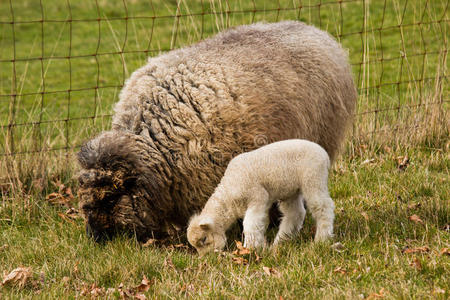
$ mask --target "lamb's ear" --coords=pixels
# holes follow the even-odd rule
[[[203,218],[199,223],[200,228],[204,230],[210,230],[212,228],[213,220],[211,218],[207,217],[208,218]]]

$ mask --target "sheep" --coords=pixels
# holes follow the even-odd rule
[[[172,51],[149,59],[148,63],[134,72],[126,82],[120,94],[120,100],[115,106],[111,129],[100,134],[83,145],[77,157],[81,168],[78,176],[80,207],[86,221],[86,231],[96,240],[112,237],[119,231],[134,234],[139,241],[176,235],[185,231],[190,216],[201,209],[219,182],[229,161],[235,156],[273,142],[289,139],[306,139],[317,143],[325,149],[333,161],[336,157],[346,130],[352,119],[357,96],[346,51],[326,32],[300,22],[286,21],[272,24],[260,23],[233,28],[191,46]]]
[[[306,140],[292,139],[273,143],[249,152],[241,154],[231,160],[219,184],[205,205],[201,213],[193,216],[190,221],[187,232],[188,241],[202,255],[213,250],[221,250],[226,244],[226,230],[239,218],[243,218],[244,236],[244,247],[263,247],[265,243],[264,234],[267,228],[269,220],[268,212],[272,205],[277,202],[283,215],[278,232],[274,241],[274,246],[291,236],[302,228],[306,212],[304,206],[304,201],[317,223],[315,241],[323,241],[333,236],[334,204],[329,194],[327,185],[330,162],[327,152],[317,144]]]

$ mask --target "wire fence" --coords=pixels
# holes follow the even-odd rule
[[[58,0],[20,1],[5,0],[0,3],[0,155],[16,157],[23,154],[57,151],[69,152],[79,147],[84,140],[109,126],[113,103],[118,102],[118,93],[131,72],[144,64],[147,58],[201,40],[229,27],[261,21],[300,20],[327,31],[338,39],[349,52],[359,97],[353,136],[357,138],[382,135],[386,133],[410,134],[422,128],[430,128],[437,123],[446,126],[445,113],[449,103],[447,62],[448,46],[449,0],[342,0],[336,1],[314,0],[265,1],[251,0],[205,0],[141,1],[137,0],[109,1],[96,0],[88,1]]]

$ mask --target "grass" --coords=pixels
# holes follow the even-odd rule
[[[125,287],[136,287],[145,274],[152,282],[150,288],[145,294],[148,298],[177,298],[187,296],[198,298],[277,298],[281,296],[285,299],[350,298],[367,297],[381,291],[387,298],[449,298],[450,256],[440,253],[443,248],[449,247],[449,174],[448,145],[442,144],[432,148],[392,150],[387,148],[375,153],[339,160],[330,179],[331,194],[336,203],[336,242],[343,243],[342,253],[332,249],[329,244],[313,244],[312,221],[309,215],[300,237],[282,246],[277,253],[263,251],[257,253],[264,258],[258,262],[251,258],[248,265],[238,265],[232,261],[234,245],[230,243],[230,251],[222,255],[212,255],[201,258],[191,251],[183,248],[163,247],[143,247],[130,238],[119,238],[103,245],[95,244],[85,236],[82,221],[61,218],[67,208],[58,208],[41,199],[29,199],[28,205],[13,207],[22,201],[4,201],[0,214],[0,246],[5,245],[0,253],[1,271],[10,271],[19,266],[32,266],[34,284],[30,284],[21,289],[10,287],[0,288],[0,297],[31,297],[37,290],[42,297],[51,298],[77,297],[94,285],[99,288],[118,288],[122,282]],[[403,172],[398,169],[397,156],[409,155],[410,163]],[[402,253],[403,248],[429,247],[429,252],[412,254]],[[279,277],[266,275],[262,267],[270,267],[279,272]],[[423,223],[415,223],[408,218],[413,215],[419,216]],[[240,238],[235,233],[229,240]],[[119,295],[117,291],[111,297]]]
[[[0,298],[29,298],[37,292],[44,298],[73,298],[96,292],[103,297],[120,297],[120,291],[106,292],[108,288],[117,288],[123,283],[122,294],[127,288],[136,287],[145,274],[151,281],[146,298],[178,298],[188,296],[196,298],[364,298],[449,298],[450,258],[440,251],[449,247],[449,164],[448,103],[449,97],[447,67],[448,41],[448,1],[406,0],[337,2],[284,0],[276,1],[185,1],[43,1],[42,8],[37,1],[22,1],[0,2],[0,270],[0,275],[20,266],[32,267],[32,277],[24,287],[0,286]],[[261,251],[262,260],[256,263],[253,256],[248,265],[239,265],[232,262],[235,234],[230,236],[230,252],[201,258],[184,248],[166,247],[143,247],[130,238],[123,237],[103,245],[94,244],[85,236],[82,220],[67,217],[66,208],[52,205],[45,197],[63,184],[77,190],[72,175],[77,171],[73,154],[82,141],[109,127],[112,109],[124,80],[150,56],[190,44],[231,26],[265,20],[271,22],[285,19],[298,19],[316,25],[336,36],[349,52],[355,80],[360,94],[355,124],[341,157],[336,163],[330,179],[331,194],[336,203],[336,241],[344,245],[343,251],[333,250],[329,244],[316,245],[312,241],[312,221],[309,217],[299,238],[283,246],[277,253]],[[430,250],[423,253],[402,253],[406,246],[412,249],[426,245]],[[397,159],[408,155],[410,163],[404,171],[399,170]],[[280,275],[267,276],[262,267],[273,267]],[[416,223],[408,218],[416,214],[424,223]],[[44,18],[46,22],[26,23]],[[10,24],[13,11],[15,24]],[[76,198],[70,205],[76,206]]]

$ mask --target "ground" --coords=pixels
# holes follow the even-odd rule
[[[177,1],[144,1],[42,1],[42,7],[37,1],[0,2],[0,196],[0,279],[6,281],[0,287],[0,298],[28,298],[37,293],[43,298],[110,297],[134,296],[152,298],[269,298],[273,299],[362,298],[450,298],[450,269],[449,158],[447,65],[448,41],[448,1],[282,1]],[[109,127],[112,106],[125,79],[150,56],[197,41],[229,26],[263,20],[272,21],[297,18],[320,27],[337,37],[348,50],[359,93],[358,114],[341,155],[334,165],[330,178],[330,193],[336,204],[335,240],[322,244],[313,243],[314,224],[309,214],[300,236],[275,251],[236,249],[237,232],[231,233],[229,247],[223,252],[199,258],[193,250],[175,241],[160,245],[155,242],[144,247],[130,237],[121,237],[104,244],[95,244],[85,235],[83,221],[71,207],[77,209],[76,184],[73,177],[77,170],[73,154],[83,140]],[[15,285],[5,279],[15,268],[24,267],[24,285]],[[32,154],[3,155],[28,151],[38,151]],[[129,16],[146,16],[151,18],[125,19]],[[272,229],[269,239],[276,233]]]

